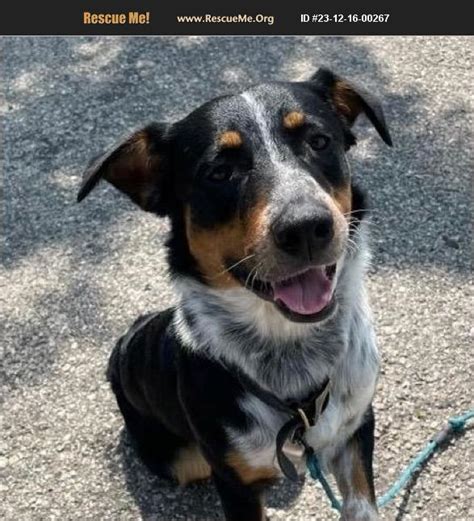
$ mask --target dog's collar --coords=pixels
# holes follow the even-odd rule
[[[320,416],[327,406],[329,400],[330,386],[330,380],[328,377],[316,391],[312,391],[305,399],[300,401],[290,400],[283,400],[263,388],[246,375],[239,371],[237,374],[238,380],[244,389],[252,394],[272,408],[290,415],[292,417],[280,428],[276,438],[276,454],[279,465],[284,475],[295,482],[298,478],[298,474],[295,467],[286,454],[285,455],[284,446],[287,441],[301,445],[305,454],[309,448],[304,439],[304,432],[316,424]]]

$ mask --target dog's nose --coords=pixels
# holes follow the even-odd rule
[[[287,206],[286,211],[282,212],[273,224],[272,229],[273,237],[277,247],[294,256],[301,257],[310,261],[316,257],[318,252],[326,247],[330,242],[334,235],[334,219],[329,209],[324,206],[309,205],[305,204],[301,206],[294,204],[290,210]]]

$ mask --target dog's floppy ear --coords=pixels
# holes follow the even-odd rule
[[[164,189],[167,184],[166,180],[170,174],[166,148],[167,148],[165,136],[169,125],[160,123],[152,123],[133,133],[129,137],[112,147],[109,151],[95,159],[86,170],[77,198],[78,202],[82,201],[98,183],[101,179],[105,179],[125,194],[144,210],[156,212],[160,215],[166,215],[166,194]]]
[[[382,107],[378,99],[366,90],[338,76],[326,68],[320,68],[312,77],[310,81],[319,90],[330,99],[336,111],[346,120],[349,125],[353,124],[360,113],[364,112],[376,129],[380,136],[387,145],[392,146],[392,140],[388,128],[386,124]]]

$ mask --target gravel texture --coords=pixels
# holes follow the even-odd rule
[[[167,282],[162,243],[168,224],[140,211],[110,187],[102,186],[79,206],[74,201],[82,170],[89,158],[144,121],[179,118],[212,96],[265,79],[303,79],[323,63],[367,86],[383,98],[395,145],[388,150],[367,124],[357,124],[360,143],[351,155],[356,175],[372,196],[373,265],[368,283],[376,318],[383,368],[375,404],[378,415],[376,463],[377,488],[381,493],[448,417],[472,407],[472,280],[470,272],[470,171],[472,167],[472,61],[472,39],[455,37],[249,38],[178,37],[174,38],[5,38],[1,40],[3,206],[2,268],[0,272],[1,346],[0,518],[5,520],[86,519],[185,521],[221,519],[217,496],[210,485],[196,485],[182,491],[150,476],[135,458],[104,375],[108,355],[115,340],[139,313],[168,305],[174,298]],[[383,520],[474,520],[472,430],[435,456],[408,491],[382,512]],[[272,520],[336,520],[319,488],[308,480],[302,485],[282,484],[273,490],[268,500]]]

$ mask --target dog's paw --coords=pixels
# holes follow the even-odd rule
[[[379,516],[377,510],[366,498],[352,498],[343,505],[340,521],[379,521]]]

